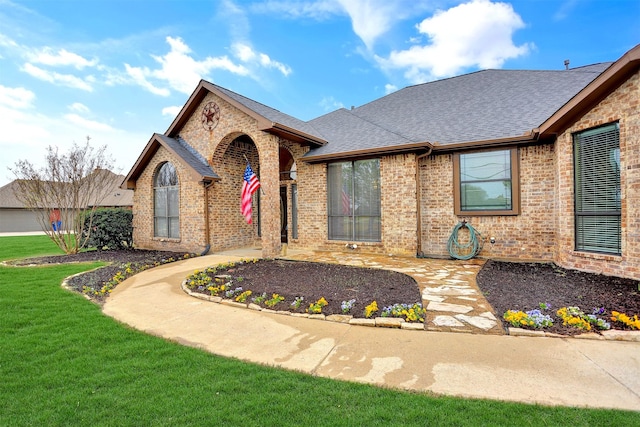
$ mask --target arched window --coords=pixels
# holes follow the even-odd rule
[[[154,180],[154,237],[179,238],[179,189],[177,171],[172,163],[166,162],[157,171]]]

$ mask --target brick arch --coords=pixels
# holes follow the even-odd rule
[[[279,144],[279,171],[281,180],[288,179],[289,174],[291,171],[291,169],[295,163],[294,155],[290,149],[284,144]]]
[[[218,142],[212,154],[210,162],[221,180],[214,183],[209,191],[209,216],[210,241],[214,251],[224,250],[259,245],[261,240],[258,234],[259,220],[258,195],[254,194],[253,201],[253,224],[247,224],[240,211],[240,198],[243,175],[246,165],[245,155],[255,172],[260,178],[260,158],[258,145],[251,136],[243,132],[238,131],[229,133]]]
[[[259,145],[255,141],[255,139],[245,132],[239,131],[235,131],[228,134],[217,143],[211,157],[211,163],[215,169],[216,164],[221,164],[224,162],[224,158],[231,144],[239,140],[245,144],[253,144],[256,151],[255,166],[253,160],[249,158],[253,167],[259,167],[260,149]]]

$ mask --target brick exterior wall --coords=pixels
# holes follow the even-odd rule
[[[199,219],[204,216],[203,186],[190,179],[189,172],[183,163],[161,146],[149,163],[147,167],[137,180],[136,189],[134,193],[133,222],[134,231],[133,238],[137,248],[177,251],[189,251],[200,252],[204,247],[204,222]],[[154,238],[154,199],[153,184],[155,173],[163,162],[170,162],[175,166],[179,182],[180,228],[180,239]]]
[[[265,257],[272,257],[280,253],[279,177],[278,169],[279,155],[279,138],[259,130],[255,119],[210,92],[196,109],[193,115],[178,132],[181,137],[209,161],[213,169],[222,179],[209,187],[207,204],[209,209],[210,231],[208,239],[213,251],[260,244]],[[181,231],[180,239],[161,241],[153,238],[153,190],[149,183],[159,163],[164,160],[161,153],[167,151],[161,148],[138,180],[135,193],[134,223],[136,227],[134,239],[138,247],[171,250],[186,250],[201,251],[207,243],[205,231],[204,187],[186,172],[187,167],[177,159],[172,159],[179,173],[181,209],[180,214]],[[240,197],[243,173],[246,165],[244,155],[248,157],[261,182],[261,237],[258,236],[257,208],[254,202],[254,224],[248,225],[240,212]],[[218,125],[211,131],[203,129],[200,114],[204,105],[211,101],[216,102],[220,108],[220,119]],[[247,142],[231,144],[234,140],[243,135],[248,136]]]
[[[555,165],[554,148],[552,144],[519,147],[520,187],[520,214],[513,216],[478,216],[468,215],[458,216],[454,214],[453,154],[436,154],[421,160],[420,167],[422,210],[422,251],[426,256],[448,257],[447,242],[455,225],[464,219],[482,235],[485,243],[479,257],[530,260],[552,260],[554,255],[555,223],[555,180],[554,169]],[[466,237],[464,229],[460,234],[460,240],[465,241]],[[495,237],[495,244],[489,244],[490,237]]]
[[[640,280],[640,73],[636,73],[623,84],[578,120],[557,138],[558,164],[562,165],[557,171],[559,217],[556,249],[557,253],[556,262],[563,267],[578,269],[585,271],[632,278]],[[616,121],[620,122],[621,200],[622,256],[615,256],[575,251],[574,230],[573,133]]]
[[[333,240],[328,240],[327,201],[327,164],[306,164],[300,160],[296,162],[298,166],[299,228],[299,238],[289,245],[293,248],[299,247],[318,250],[349,251],[344,245],[355,243],[359,246],[356,251],[360,252],[415,256],[417,244],[416,224],[417,222],[416,203],[415,154],[404,154],[393,156],[384,156],[380,158],[381,210],[381,242],[368,242]]]
[[[205,236],[204,186],[194,180],[187,167],[163,148],[159,149],[138,180],[134,200],[134,240],[140,248],[200,251],[209,241],[214,251],[254,245],[261,246],[265,257],[273,257],[281,252],[280,233],[280,188],[285,186],[287,193],[287,221],[289,225],[288,247],[320,250],[351,251],[344,246],[348,243],[358,243],[358,252],[448,257],[447,242],[453,227],[464,219],[481,233],[485,242],[480,257],[501,259],[554,261],[565,267],[640,279],[640,76],[636,74],[559,136],[556,142],[518,147],[520,195],[520,214],[511,216],[455,216],[454,211],[453,154],[437,153],[416,160],[414,153],[380,157],[381,201],[381,242],[329,241],[327,219],[327,164],[308,164],[301,160],[309,147],[260,131],[254,118],[213,94],[208,94],[179,132],[180,136],[205,157],[221,179],[208,189],[209,236]],[[620,121],[622,208],[622,257],[574,252],[573,221],[573,160],[572,133],[616,120]],[[163,161],[172,161],[176,167],[180,181],[180,239],[153,239],[153,173]],[[262,183],[259,213],[257,209],[257,195],[254,195],[254,224],[248,226],[240,212],[240,192],[246,155]],[[213,131],[204,130],[200,120],[201,107],[213,100],[220,106],[220,121]],[[282,147],[288,150],[297,165],[296,179],[280,179],[279,151]],[[291,196],[293,183],[298,187],[298,239],[291,236],[292,214]],[[489,244],[489,237],[495,237],[495,244]],[[258,214],[261,228],[258,236]],[[420,182],[417,189],[416,172]],[[418,231],[421,244],[418,248]]]

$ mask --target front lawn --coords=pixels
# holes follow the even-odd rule
[[[93,263],[60,265],[44,267],[0,267],[0,426],[42,425],[135,426],[178,425],[245,425],[249,426],[278,425],[456,425],[640,425],[640,413],[555,407],[440,397],[384,389],[368,385],[335,381],[224,358],[135,331],[102,314],[99,307],[77,294],[61,289],[60,284],[64,277],[97,266]],[[16,238],[0,237],[0,260],[54,253],[41,236]]]

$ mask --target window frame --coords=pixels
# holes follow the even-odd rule
[[[619,122],[617,121],[586,129],[572,133],[573,156],[574,212],[574,250],[579,252],[603,254],[617,256],[622,255],[622,199],[621,195],[620,134]],[[586,167],[582,153],[585,148],[584,146],[579,147],[580,143],[599,144],[598,150],[595,154],[606,154],[608,158],[611,153],[604,153],[604,149],[612,149],[607,144],[603,150],[601,138],[608,138],[615,135],[617,146],[612,148],[617,151],[617,174],[603,174],[602,166],[605,162],[592,161]],[[596,245],[594,236],[604,236],[602,223],[609,224],[611,219],[617,220],[617,247],[615,248],[611,245]],[[616,209],[611,209],[611,206],[601,206],[594,208],[594,200],[603,201],[611,198],[606,195],[612,191],[616,194],[617,204]],[[588,219],[594,219],[598,225],[598,232],[589,231]],[[590,186],[587,176],[597,176],[600,178]],[[604,185],[613,180],[614,188],[609,185]],[[613,135],[606,135],[611,131]],[[589,166],[596,167],[589,170]],[[594,154],[593,147],[590,153]]]
[[[505,147],[505,148],[459,152],[453,153],[453,180],[454,214],[460,216],[512,216],[520,214],[520,194],[519,151],[518,147]],[[460,156],[465,155],[492,152],[498,152],[500,151],[508,151],[510,155],[510,162],[511,174],[510,178],[511,186],[511,209],[475,210],[465,210],[462,206],[461,175]]]
[[[180,239],[180,183],[177,170],[171,162],[163,162],[158,167],[153,177],[153,237],[157,239]],[[176,185],[158,185],[158,177],[162,169],[166,165],[170,165],[174,170],[176,181]],[[176,191],[177,215],[170,215],[169,196],[170,191]],[[164,194],[165,204],[164,213],[158,215],[157,202],[159,194]],[[158,219],[164,219],[166,224],[164,232],[167,234],[162,236],[158,231]],[[177,235],[172,235],[171,231],[172,220],[177,220]]]
[[[378,242],[382,242],[382,213],[381,162],[381,158],[367,158],[363,159],[359,159],[335,162],[327,164],[327,236],[328,240],[335,241]],[[377,161],[377,191],[378,195],[377,206],[377,215],[358,215],[354,205],[358,199],[356,192],[357,187],[355,178],[356,164],[360,162],[366,162],[369,161]],[[348,198],[350,204],[348,209],[349,213],[348,215],[344,213],[344,207],[342,214],[336,214],[332,213],[332,181],[330,170],[332,166],[350,164],[351,182]],[[358,218],[369,218],[369,221],[377,219],[377,234],[372,238],[363,238],[363,235],[358,236]],[[350,218],[350,236],[346,237],[332,234],[332,218]],[[341,194],[337,199],[341,200],[339,204],[344,204],[344,192],[341,186]],[[373,182],[366,185],[372,186]]]

